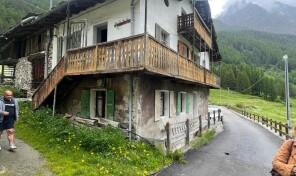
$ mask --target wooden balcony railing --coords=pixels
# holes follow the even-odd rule
[[[87,47],[70,50],[68,52],[68,57],[66,63],[67,67],[65,72],[70,75],[81,74],[88,74],[92,72],[102,72],[107,73],[129,71],[132,69],[139,69],[143,68],[144,58],[144,38],[142,34],[137,36],[123,39],[112,42],[105,43]]]
[[[191,14],[181,15],[183,16],[178,16],[178,32],[190,31],[193,27],[198,34],[204,41],[208,46],[208,47],[212,48],[212,40],[211,36],[210,31],[208,32],[206,28],[198,17],[194,18],[194,14],[192,12]]]
[[[75,75],[109,73],[138,71],[143,70],[157,74],[164,75],[196,83],[218,88],[220,85],[218,77],[208,70],[197,66],[193,61],[183,57],[151,36],[141,35],[122,39],[111,42],[99,44],[82,48],[68,50],[67,57],[62,59],[36,91],[33,96],[33,107],[34,109],[38,108],[41,104],[49,95],[57,84],[61,81],[64,76]],[[145,41],[147,42],[145,50]]]

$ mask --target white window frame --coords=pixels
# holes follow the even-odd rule
[[[158,121],[162,118],[168,118],[170,115],[170,91],[166,90],[155,90],[155,121]],[[164,104],[161,103],[161,94],[165,95],[164,96]],[[164,109],[161,108],[161,105],[163,105]],[[164,110],[164,112],[163,113],[160,111]]]
[[[156,23],[155,26],[155,38],[161,42],[163,44],[169,47],[170,41],[170,34],[160,26],[160,25]]]
[[[186,114],[186,105],[187,101],[186,103],[187,93],[185,92],[180,92],[181,94],[180,93],[181,98],[180,96],[181,100],[181,106],[180,104],[181,108],[180,114]]]
[[[103,91],[105,92],[105,96],[107,96],[107,89],[91,89],[90,92],[90,117],[92,118],[96,118],[96,93],[98,91]],[[105,101],[105,117],[106,119],[107,111],[107,104]],[[105,100],[107,100],[107,97],[105,97]]]

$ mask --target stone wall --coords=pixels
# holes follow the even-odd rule
[[[32,77],[32,63],[28,61],[27,57],[22,57],[24,58],[19,59],[19,61],[16,66],[15,73],[15,87],[19,89],[27,90],[27,91],[31,89]]]

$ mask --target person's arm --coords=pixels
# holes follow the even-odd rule
[[[274,169],[279,172],[282,176],[289,176],[294,173],[294,164],[285,164],[288,162],[290,155],[290,148],[292,151],[291,145],[291,141],[285,141],[281,147],[273,160],[272,164]]]
[[[2,101],[0,101],[0,114],[4,116],[10,115],[9,114],[9,113],[5,111],[5,106],[4,106]]]

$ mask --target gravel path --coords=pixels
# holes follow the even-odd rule
[[[163,171],[158,175],[165,176],[197,176],[195,175],[207,176],[270,176],[269,172],[272,168],[271,164],[272,160],[283,141],[260,125],[253,122],[224,108],[222,108],[224,115],[224,131],[216,136],[216,137],[213,141],[197,150],[189,150],[186,155],[187,164],[174,164]]]
[[[0,175],[15,176],[33,176],[37,174],[48,175],[52,175],[52,173],[43,166],[46,162],[46,161],[42,155],[23,141],[18,139],[15,140],[15,143],[18,148],[14,151],[10,151],[9,148],[6,132],[4,132],[0,141],[1,147],[2,145],[2,149],[0,152],[0,166],[1,164],[2,168],[0,171]]]

